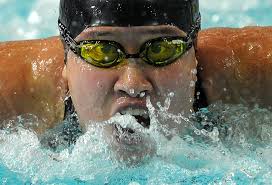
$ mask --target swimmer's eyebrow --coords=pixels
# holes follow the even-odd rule
[[[173,34],[177,34],[177,30],[167,27],[161,27],[163,28],[155,29],[146,29],[136,28],[137,31],[141,34],[153,35],[156,34],[162,34],[166,35]],[[88,34],[90,35],[94,35],[98,37],[114,36],[116,35],[116,31],[123,31],[121,30],[90,30]],[[180,36],[184,36],[187,34],[183,33],[185,32],[179,31],[182,35]]]

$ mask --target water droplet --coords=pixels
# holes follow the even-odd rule
[[[195,87],[195,81],[191,81],[190,83],[190,87]]]
[[[130,182],[129,185],[140,185],[140,183],[136,182]]]
[[[169,97],[174,97],[174,92],[170,92],[169,95]]]
[[[201,134],[200,130],[196,129],[195,128],[194,133],[197,135],[201,135]]]
[[[196,75],[197,73],[197,69],[192,69],[191,72],[192,74]]]
[[[133,89],[129,89],[129,93],[132,94],[136,93],[135,92],[135,90]]]
[[[43,48],[42,51],[44,52],[48,51],[48,48]]]
[[[142,98],[147,94],[145,92],[141,92],[140,95],[141,99]]]
[[[106,61],[110,60],[108,59],[110,58],[106,56],[104,59]]]
[[[250,51],[254,48],[253,45],[250,44],[249,47],[249,51]]]

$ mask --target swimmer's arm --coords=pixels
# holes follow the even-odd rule
[[[199,35],[197,52],[199,63],[199,75],[202,82],[202,86],[207,97],[208,104],[221,100],[225,103],[244,104],[254,105],[256,103],[263,107],[268,108],[272,106],[272,41],[272,27],[246,27],[241,29],[223,28],[215,28],[201,31]]]
[[[55,122],[56,123],[63,119],[64,110],[63,103],[63,95],[65,94],[66,88],[62,80],[61,76],[63,65],[63,50],[62,45],[58,37],[53,37],[51,38],[38,40],[26,41],[6,42],[0,43],[0,127],[3,126],[3,121],[19,115],[29,114],[33,114],[43,120],[45,127],[53,127]],[[37,128],[37,132],[43,132],[44,128]]]

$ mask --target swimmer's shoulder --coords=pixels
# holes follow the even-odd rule
[[[66,88],[61,76],[63,65],[63,60],[64,56],[63,52],[63,48],[59,37],[50,37],[52,38],[34,40],[5,42],[0,43],[0,89],[1,87],[0,96],[0,123],[7,119],[20,115],[29,114],[33,114],[39,117],[44,123],[45,127],[37,128],[37,132],[42,132],[47,128],[53,127],[55,123],[63,119],[64,111],[63,98],[63,94],[65,94]]]
[[[251,26],[253,27],[235,28],[213,28],[201,31],[198,40],[197,56],[199,63],[199,79],[201,79],[201,86],[204,90],[208,103],[211,104],[217,101],[221,101],[224,103],[253,105],[257,104],[262,107],[268,108],[272,106],[272,100],[271,96],[272,92],[272,79],[271,75],[272,71],[272,26],[264,27]]]

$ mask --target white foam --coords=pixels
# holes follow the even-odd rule
[[[148,102],[148,108],[151,114],[151,130],[144,133],[149,135],[157,149],[156,155],[145,164],[135,168],[125,167],[115,161],[109,148],[107,142],[104,138],[102,129],[103,127],[117,122],[122,125],[129,123],[132,125],[139,125],[133,116],[125,115],[118,115],[114,117],[109,121],[93,124],[88,128],[86,133],[77,140],[73,150],[66,149],[59,153],[55,153],[41,148],[39,141],[35,133],[20,126],[13,130],[6,131],[0,130],[0,164],[7,166],[10,170],[18,173],[22,175],[26,178],[30,178],[32,183],[54,181],[55,178],[62,179],[72,178],[90,182],[97,182],[99,179],[105,182],[110,179],[119,177],[125,174],[124,178],[131,179],[132,175],[138,174],[147,175],[147,184],[161,184],[174,183],[174,179],[180,180],[181,177],[187,179],[196,177],[200,175],[218,174],[222,173],[224,177],[218,177],[217,182],[235,182],[234,177],[242,173],[250,181],[258,178],[266,182],[270,182],[272,177],[270,169],[272,162],[270,155],[272,145],[256,147],[256,150],[252,150],[247,146],[251,146],[250,141],[247,136],[246,129],[233,128],[239,135],[244,137],[241,144],[236,148],[229,149],[223,144],[218,136],[218,131],[207,133],[200,129],[199,136],[187,135],[182,138],[175,136],[169,140],[160,132],[162,124],[157,119],[156,110],[150,102]],[[261,127],[266,126],[263,130],[265,139],[271,143],[271,136],[267,135],[272,130],[267,124],[272,119],[271,114],[266,110],[256,108],[252,110],[240,106],[234,107],[229,106],[225,108],[230,116],[229,124],[238,123],[248,126],[246,122],[250,116],[255,116],[257,124]],[[197,141],[199,137],[204,137],[204,139],[211,139],[213,143]],[[166,118],[177,120],[172,114]],[[238,139],[238,135],[234,135],[231,141]],[[222,110],[220,103],[214,110],[218,109]],[[167,113],[167,109],[159,110],[164,112],[165,116]],[[18,118],[18,122],[24,122],[23,118]],[[131,183],[139,182],[134,180]],[[30,118],[26,121],[31,122]],[[234,111],[237,115],[233,114]]]

